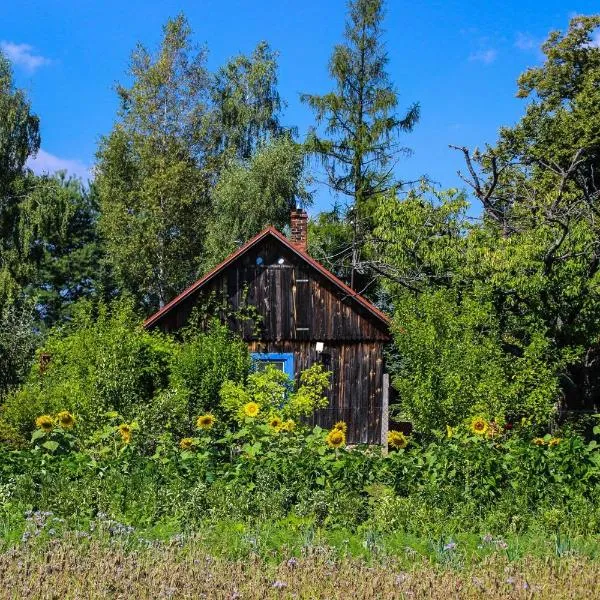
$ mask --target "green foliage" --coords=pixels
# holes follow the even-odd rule
[[[72,323],[50,333],[42,349],[50,355],[50,363],[43,372],[35,363],[24,385],[7,398],[4,408],[4,419],[24,432],[31,431],[35,420],[40,414],[53,414],[65,409],[75,413],[83,430],[89,432],[107,411],[116,410],[129,420],[139,415],[145,405],[149,404],[155,393],[168,386],[169,364],[173,343],[160,335],[147,332],[140,327],[138,318],[127,301],[108,308],[102,305],[96,308],[89,302],[82,302],[74,310]]]
[[[154,57],[140,45],[132,55],[130,72],[133,82],[129,89],[119,85],[118,92],[122,103],[119,120],[110,135],[102,139],[99,150],[96,179],[101,209],[100,226],[106,242],[107,253],[121,288],[131,293],[138,301],[151,309],[163,304],[193,279],[197,272],[208,205],[205,177],[200,168],[195,134],[204,110],[208,81],[203,52],[193,53],[190,26],[182,15],[166,24],[160,50]]]
[[[265,370],[257,371],[248,376],[246,385],[230,381],[225,382],[220,391],[221,405],[230,418],[243,423],[246,419],[244,408],[247,403],[256,403],[259,408],[260,420],[270,420],[274,415],[294,420],[311,415],[314,411],[327,405],[327,400],[324,393],[329,384],[330,373],[324,370],[322,364],[316,363],[300,374],[300,384],[295,392],[291,390],[292,384],[287,374],[277,369],[270,367]]]
[[[0,303],[0,403],[8,392],[21,383],[29,369],[36,347],[39,342],[39,336],[35,331],[35,316],[33,307],[12,302]]]
[[[175,392],[188,420],[186,430],[191,431],[198,415],[215,410],[220,389],[225,381],[238,384],[244,380],[250,369],[250,357],[245,343],[232,335],[227,327],[213,320],[206,333],[190,329],[185,333],[183,343],[176,345],[171,361],[171,370],[170,389]]]
[[[286,136],[260,146],[249,160],[242,162],[238,160],[230,160],[223,169],[213,192],[213,205],[210,223],[208,227],[204,263],[210,268],[222,260],[244,242],[268,225],[283,229],[289,222],[290,211],[300,202],[306,205],[310,203],[310,196],[306,188],[306,181],[304,175],[304,148]]]
[[[359,267],[365,235],[371,230],[371,213],[377,196],[396,186],[394,178],[394,163],[399,155],[408,151],[398,145],[399,132],[410,132],[419,118],[419,105],[414,103],[402,117],[397,114],[398,96],[386,71],[388,59],[382,40],[382,23],[384,15],[384,0],[352,0],[349,4],[349,14],[344,36],[345,42],[335,47],[329,65],[330,74],[335,83],[335,90],[324,95],[304,94],[301,99],[314,111],[317,128],[310,133],[307,142],[308,150],[320,158],[326,170],[328,183],[334,192],[346,195],[350,200],[348,215],[352,228],[352,244],[345,258],[351,262],[350,283],[355,288],[355,273]],[[324,125],[322,134],[317,130]]]
[[[405,419],[410,420],[419,431],[425,432],[461,421],[465,418],[479,414],[504,418],[505,415],[532,415],[539,424],[546,424],[552,413],[559,386],[557,367],[553,364],[549,340],[541,333],[534,333],[524,342],[513,341],[511,353],[506,351],[507,342],[485,289],[458,296],[454,290],[427,291],[416,298],[407,297],[398,307],[394,319],[394,335],[401,365],[392,382],[400,393],[401,401],[398,408]]]

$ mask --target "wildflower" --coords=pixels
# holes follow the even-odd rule
[[[288,568],[293,569],[297,567],[298,563],[297,559],[294,557],[292,557],[288,559],[286,565],[287,563]]]
[[[443,549],[444,551],[448,551],[455,550],[457,545],[455,542],[452,541],[444,545]]]
[[[65,410],[58,413],[56,417],[58,424],[64,429],[70,429],[74,427],[75,423],[75,418],[71,412]]]
[[[129,424],[123,423],[118,427],[118,431],[122,439],[125,444],[129,444],[131,442],[132,432],[132,428]]]
[[[269,421],[269,425],[273,430],[278,431],[282,428],[283,424],[283,422],[281,418],[277,416],[273,416]]]
[[[346,441],[346,437],[344,432],[338,429],[333,429],[326,435],[326,442],[329,447],[337,449],[345,445]]]
[[[343,421],[339,421],[334,424],[333,429],[336,429],[342,431],[345,435],[347,432],[347,424]]]
[[[272,585],[273,588],[278,589],[282,589],[287,587],[287,585],[285,582],[278,580],[276,580]]]
[[[537,437],[532,440],[533,445],[534,444],[540,446],[544,446],[546,442],[545,442],[544,438]]]
[[[486,543],[490,543],[493,541],[493,537],[491,534],[487,533],[484,537],[483,535],[483,542]]]
[[[448,425],[446,425],[446,434],[447,438],[452,438],[454,431],[452,427]]]
[[[489,430],[489,426],[486,420],[482,417],[478,416],[473,419],[471,423],[470,428],[473,433],[477,435],[484,435]]]
[[[245,415],[252,418],[256,417],[259,413],[260,407],[257,403],[253,402],[249,402],[244,406],[243,410]]]
[[[47,415],[41,415],[35,420],[36,427],[46,432],[50,432],[53,428],[54,422],[51,416]]]
[[[548,445],[549,447],[553,447],[559,445],[562,439],[563,438],[556,438],[552,437],[548,442]]]
[[[194,440],[193,438],[185,437],[187,438],[182,438],[179,444],[181,449],[186,450],[191,449],[194,445]]]
[[[211,429],[215,422],[215,417],[211,414],[206,414],[198,417],[196,423],[196,427],[202,429]]]
[[[408,439],[403,432],[397,431],[389,431],[387,437],[388,445],[395,448],[400,449],[406,448],[408,444]]]

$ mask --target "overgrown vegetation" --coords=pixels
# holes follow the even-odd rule
[[[100,141],[94,181],[86,185],[63,174],[36,177],[25,164],[40,148],[39,121],[23,92],[15,86],[8,60],[0,54],[0,538],[0,581],[7,587],[23,579],[33,597],[39,589],[27,579],[35,570],[61,594],[65,581],[54,577],[53,545],[69,565],[83,547],[98,560],[85,563],[81,577],[98,576],[110,552],[128,567],[115,586],[141,598],[148,592],[130,581],[128,569],[151,560],[188,569],[198,547],[222,556],[212,566],[216,578],[233,566],[241,590],[312,593],[309,580],[355,572],[367,596],[374,576],[414,597],[448,585],[464,586],[466,596],[530,593],[530,571],[545,585],[570,586],[560,569],[548,570],[525,555],[566,557],[584,586],[595,566],[600,528],[599,368],[600,244],[598,189],[600,48],[594,42],[600,16],[574,17],[566,33],[553,32],[543,47],[546,60],[519,78],[519,97],[530,99],[519,124],[501,130],[497,143],[477,152],[461,147],[472,202],[465,191],[404,183],[392,166],[402,151],[397,136],[418,124],[418,104],[400,116],[382,38],[383,1],[351,0],[345,43],[335,48],[330,64],[335,92],[303,97],[315,113],[315,128],[304,143],[280,120],[284,105],[277,88],[277,54],[264,41],[211,74],[206,67],[206,50],[194,47],[190,26],[182,15],[168,22],[157,53],[138,47],[132,56],[129,85],[117,87],[121,106],[114,129]],[[400,399],[393,410],[414,424],[412,435],[390,432],[388,448],[347,448],[343,421],[329,431],[306,426],[311,414],[323,405],[330,375],[318,363],[300,375],[298,387],[279,371],[253,372],[247,346],[213,316],[228,314],[219,297],[176,337],[144,330],[142,320],[267,223],[284,229],[291,206],[311,202],[309,156],[320,158],[330,186],[350,200],[312,219],[309,243],[314,256],[392,314],[394,342],[387,358]],[[249,557],[273,576],[268,590],[233,561]],[[433,577],[421,560],[466,571]],[[409,558],[417,574],[390,574]],[[188,594],[189,581],[173,576],[175,589]],[[220,591],[238,598],[234,583]],[[374,568],[347,556],[380,562]],[[508,569],[504,584],[494,569]],[[275,550],[284,543],[290,551],[285,557]]]

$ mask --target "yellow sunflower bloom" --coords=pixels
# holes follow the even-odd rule
[[[389,431],[387,437],[388,445],[395,448],[400,449],[406,448],[408,444],[408,439],[403,432],[397,431]]]
[[[75,418],[73,414],[65,410],[58,413],[56,417],[58,424],[64,429],[70,429],[74,427],[75,423]]]
[[[215,417],[211,414],[206,414],[198,417],[196,423],[196,427],[202,429],[211,429],[215,422]]]
[[[283,424],[283,423],[282,419],[278,416],[272,416],[269,421],[269,425],[273,430],[278,431],[282,428]]]
[[[36,427],[46,432],[50,432],[54,426],[54,422],[53,418],[49,415],[41,415],[35,420]]]
[[[546,443],[544,439],[544,438],[537,437],[532,440],[533,445],[534,444],[540,446],[544,446]]]
[[[489,428],[488,422],[482,417],[475,417],[472,421],[470,427],[473,434],[480,435],[485,435]]]
[[[195,440],[192,438],[187,437],[189,438],[185,438],[181,439],[179,445],[181,449],[186,450],[190,449],[194,446]]]
[[[257,403],[253,402],[248,402],[243,408],[244,414],[248,417],[249,417],[253,418],[257,416],[260,410],[260,406]]]
[[[334,424],[333,429],[336,429],[342,431],[345,435],[347,432],[347,424],[343,421],[339,421]]]
[[[548,441],[548,446],[550,447],[554,447],[560,444],[562,438],[553,438]]]
[[[326,442],[329,447],[337,449],[345,445],[346,441],[346,437],[344,432],[338,429],[333,429],[326,435]]]

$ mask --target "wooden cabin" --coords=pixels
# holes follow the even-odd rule
[[[228,321],[231,328],[240,334],[247,343],[254,362],[259,367],[271,363],[297,380],[301,371],[319,361],[333,374],[328,392],[329,406],[314,414],[313,422],[327,429],[340,419],[348,424],[347,443],[381,443],[387,436],[388,377],[385,373],[383,350],[390,338],[388,317],[370,302],[347,286],[307,253],[307,213],[301,209],[292,212],[291,240],[272,227],[268,227],[145,321],[145,327],[172,332],[186,325],[194,307],[210,298],[224,298],[230,307]],[[255,321],[241,318],[242,308],[250,305],[258,317]]]

